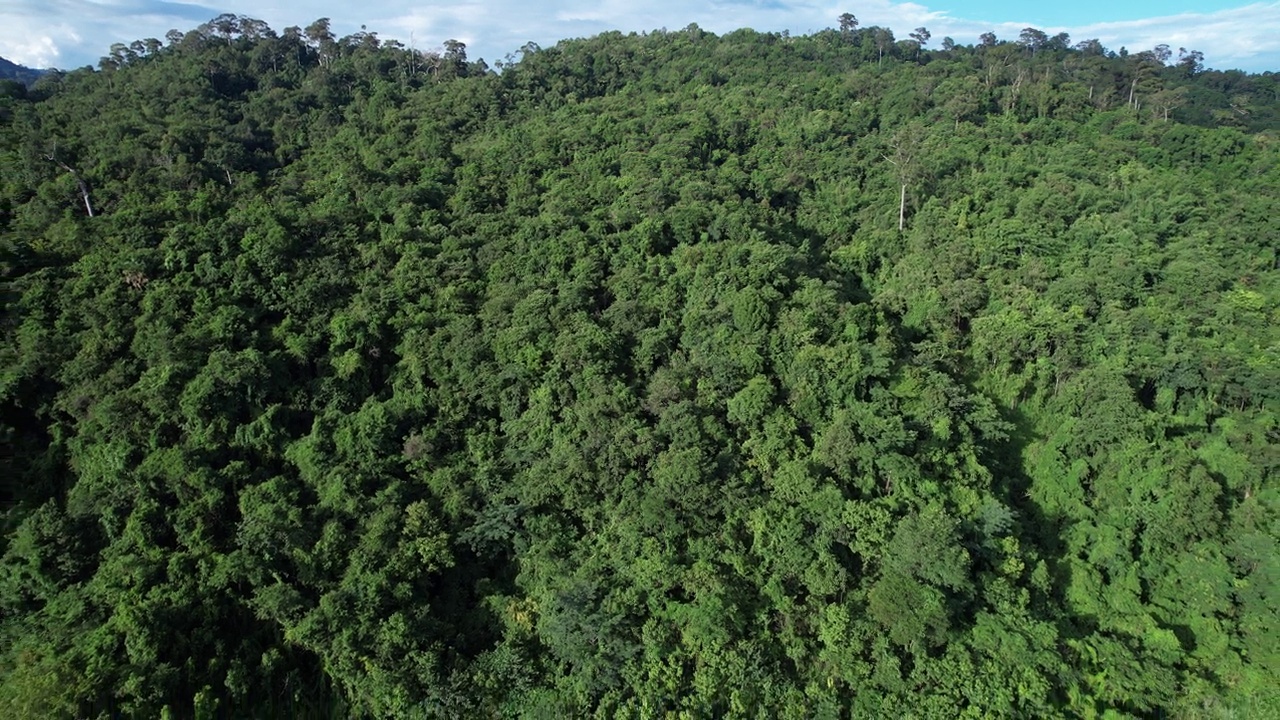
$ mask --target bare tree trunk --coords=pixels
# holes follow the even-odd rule
[[[62,162],[56,159],[54,155],[50,154],[45,157],[72,175],[76,182],[85,206],[88,217],[94,217],[95,215],[91,202],[89,189],[87,185],[74,169]]]
[[[88,217],[94,217],[95,215],[92,205],[88,188],[85,182],[77,177],[76,179],[83,199]]]
[[[900,232],[904,230],[905,218],[905,198],[907,186],[904,183],[901,187],[900,200],[899,227]]]
[[[410,44],[409,59],[410,71],[409,73],[410,77],[416,77],[416,66],[417,54],[414,34],[411,30],[410,37]]]
[[[1020,69],[1013,83],[1010,87],[1009,97],[1005,105],[1004,112],[1006,115],[1012,113],[1013,109],[1016,107],[1025,75],[1025,71]]]

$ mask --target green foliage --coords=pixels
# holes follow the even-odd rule
[[[1022,42],[929,48],[855,21],[802,38],[743,30],[719,37],[697,28],[527,46],[492,73],[454,40],[438,55],[362,33],[337,39],[325,20],[277,33],[251,18],[224,15],[191,32],[114,48],[98,69],[49,74],[28,90],[0,87],[0,263],[5,279],[1,353],[0,712],[13,717],[980,717],[1273,716],[1280,712],[1276,469],[1280,468],[1280,281],[1274,240],[1280,183],[1273,80],[1204,70],[1196,58],[1168,68],[1152,53],[1117,56],[1028,28]]]

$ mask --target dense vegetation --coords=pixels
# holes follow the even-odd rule
[[[367,33],[336,39],[323,21],[277,33],[246,18],[222,17],[192,32],[115,47],[98,69],[55,74],[0,98],[0,237],[4,275],[0,585],[0,713],[7,717],[841,717],[1259,717],[1280,715],[1280,564],[1276,476],[1280,458],[1280,175],[1276,76],[1204,70],[1196,53],[1118,53],[1041,34],[935,50],[851,23],[804,38],[742,30],[718,38],[697,28],[527,46],[494,73],[453,41],[439,54],[417,52]]]
[[[43,70],[33,69],[14,63],[0,57],[0,92],[14,92],[8,88],[8,82],[24,85],[29,85],[39,79],[46,72]]]

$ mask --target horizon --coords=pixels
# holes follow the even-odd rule
[[[466,44],[468,57],[496,64],[530,41],[549,48],[561,41],[615,31],[626,33],[682,28],[692,24],[719,35],[741,28],[806,35],[835,26],[840,13],[853,12],[862,27],[885,26],[901,38],[920,25],[932,31],[934,49],[948,36],[960,45],[975,45],[980,34],[993,31],[1002,40],[1015,40],[1023,28],[1033,27],[1051,35],[1067,31],[1073,44],[1094,37],[1111,51],[1141,52],[1161,44],[1203,52],[1205,68],[1259,73],[1280,70],[1280,1],[1239,4],[1212,0],[1194,3],[1189,0],[1119,4],[1090,0],[1070,6],[1056,5],[1027,10],[1007,0],[952,0],[943,8],[882,0],[834,5],[778,0],[713,0],[701,3],[653,2],[640,6],[609,0],[589,5],[578,0],[559,0],[551,5],[465,3],[433,8],[374,2],[361,8],[369,17],[356,19],[340,5],[326,1],[307,5],[253,4],[235,0],[218,7],[160,0],[62,0],[52,12],[47,2],[19,0],[0,12],[0,56],[28,68],[69,70],[97,64],[113,44],[163,36],[170,29],[189,31],[225,12],[261,19],[278,32],[295,25],[304,27],[320,17],[329,17],[335,35],[346,36],[366,28],[383,40],[396,40],[421,50],[435,50],[452,38]],[[1001,21],[970,19],[994,15],[1013,19]]]

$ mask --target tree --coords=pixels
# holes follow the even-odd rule
[[[54,150],[47,154],[45,157],[48,161],[56,165],[71,176],[75,182],[87,215],[91,218],[95,216],[94,208],[91,199],[89,185],[77,171],[57,157],[56,145]]]
[[[212,20],[207,24],[210,29],[223,37],[227,44],[231,44],[232,38],[239,33],[241,28],[240,19],[237,15],[230,13],[223,13]]]
[[[1182,106],[1186,101],[1187,87],[1177,87],[1162,90],[1151,96],[1150,101],[1154,114],[1160,117],[1163,122],[1168,122],[1172,110]]]
[[[1193,77],[1203,71],[1203,62],[1204,56],[1202,52],[1195,50],[1188,51],[1184,48],[1179,48],[1179,59],[1177,65],[1184,72],[1187,77]]]
[[[1047,34],[1039,29],[1029,27],[1022,30],[1019,36],[1019,43],[1028,49],[1034,55],[1039,50],[1044,48],[1049,43],[1049,38]]]
[[[330,27],[330,19],[326,17],[315,20],[305,28],[304,34],[313,47],[319,47],[325,43],[333,41],[334,37]]]
[[[941,643],[949,626],[947,595],[965,593],[969,587],[969,554],[962,548],[955,521],[938,508],[929,508],[921,515],[904,518],[899,524],[886,548],[881,576],[868,594],[869,610],[879,623],[885,626],[894,642],[906,646],[922,644],[933,645]]]
[[[253,40],[258,40],[271,39],[276,37],[275,33],[265,21],[253,18],[241,16],[239,19],[241,36]]]
[[[931,37],[931,33],[924,27],[918,27],[911,33],[909,35],[915,43],[917,47],[917,57],[919,57],[919,52],[928,42]]]
[[[320,18],[309,25],[305,28],[304,35],[307,39],[310,46],[318,51],[320,60],[322,66],[329,66],[335,58],[336,46],[336,39],[330,28],[330,18]]]
[[[858,27],[859,23],[856,17],[852,14],[847,12],[840,15],[838,19],[840,32],[847,38],[851,36],[854,30]]]
[[[908,185],[920,180],[923,174],[922,157],[927,135],[923,127],[917,124],[911,124],[899,129],[894,135],[890,144],[892,152],[884,157],[894,168],[900,190],[900,200],[898,228],[901,233],[905,228],[906,202]]]
[[[987,32],[980,35],[979,40],[980,47],[994,47],[997,43],[997,37],[994,32]]]
[[[1129,63],[1132,75],[1128,92],[1128,105],[1137,111],[1140,107],[1144,94],[1156,93],[1160,88],[1159,68],[1162,67],[1154,53],[1139,53],[1133,56],[1133,60]]]
[[[444,67],[448,68],[451,75],[456,76],[462,76],[466,74],[467,68],[466,44],[455,39],[450,39],[445,41],[443,46],[444,50],[442,58]]]
[[[874,39],[878,53],[877,65],[882,62],[885,50],[893,46],[894,37],[891,31],[886,28],[876,27],[874,30]]]
[[[975,77],[970,77],[940,85],[936,93],[941,102],[942,109],[953,118],[955,130],[959,130],[961,122],[970,119],[986,104],[987,94],[982,82]]]
[[[1106,50],[1099,40],[1095,39],[1087,39],[1080,42],[1075,45],[1075,49],[1086,56],[1097,57],[1105,56]]]

